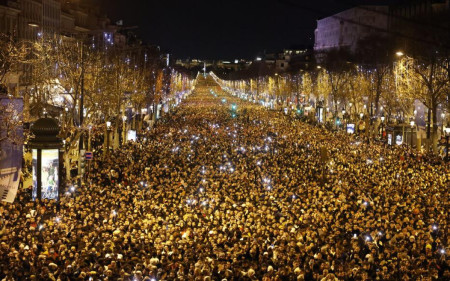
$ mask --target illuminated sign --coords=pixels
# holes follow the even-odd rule
[[[346,127],[347,133],[352,134],[354,134],[355,130],[355,124],[347,124],[347,129]]]
[[[59,166],[58,168],[59,162],[59,149],[43,149],[41,153],[42,153],[41,168],[41,174],[42,198],[53,199],[58,199],[58,189],[59,183],[58,172]]]

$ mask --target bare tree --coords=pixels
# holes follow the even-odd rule
[[[14,72],[18,72],[18,68],[22,63],[26,62],[29,57],[30,49],[29,45],[24,42],[20,41],[16,41],[12,36],[4,34],[0,34],[0,85],[4,85],[7,76]]]

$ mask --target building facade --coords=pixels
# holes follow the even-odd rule
[[[111,24],[110,20],[100,12],[98,7],[90,5],[88,1],[72,0],[0,0],[0,33],[13,36],[17,40],[22,40],[30,42],[46,37],[63,36],[60,38],[76,38],[82,40],[89,38],[93,44],[98,44],[99,46],[110,45],[124,45],[127,43],[124,35],[118,33],[119,27],[115,25]],[[15,91],[21,86],[25,86],[30,84],[32,79],[31,74],[32,70],[29,65],[22,65],[16,73],[10,73],[2,83],[8,86],[9,91]]]
[[[389,26],[390,31],[397,36],[397,42],[398,48],[405,51],[416,48],[423,49],[433,49],[437,46],[450,46],[450,0],[410,0],[408,1],[400,1],[395,4],[391,5],[389,13],[390,17]]]
[[[450,0],[396,0],[389,4],[389,6],[360,6],[349,9],[317,21],[317,27],[315,31],[315,38],[314,51],[318,54],[334,49],[346,49],[351,53],[355,53],[359,41],[369,36],[383,37],[389,34],[396,38],[396,44],[401,48],[407,49],[408,45],[413,45],[419,42],[429,42],[431,47],[433,45],[438,45],[450,37],[448,31],[450,27]]]
[[[20,12],[19,6],[18,3],[14,2],[15,1],[3,0],[5,1],[0,1],[0,33],[15,36],[17,31],[18,25],[18,16]]]
[[[317,22],[317,27],[315,31],[315,38],[314,51],[318,53],[328,51],[332,49],[347,49],[350,53],[355,52],[358,42],[362,39],[370,35],[377,34],[381,36],[385,35],[388,30],[389,16],[389,6],[358,6],[319,20]]]
[[[266,64],[276,72],[297,71],[301,69],[308,69],[312,62],[312,51],[311,47],[304,46],[303,48],[285,49],[281,52],[273,53],[268,53],[264,55],[264,60]]]

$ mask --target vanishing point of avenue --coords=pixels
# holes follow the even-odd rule
[[[266,281],[391,281],[402,280],[433,281],[450,280],[449,237],[450,41],[450,0],[335,1],[321,0],[309,3],[301,1],[190,1],[0,0],[0,281],[42,280],[201,281],[259,280]]]

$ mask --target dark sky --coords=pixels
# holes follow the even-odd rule
[[[316,26],[316,19],[323,17],[344,9],[357,0],[219,0],[198,0],[194,1],[182,0],[102,0],[104,10],[113,21],[123,19],[126,26],[139,26],[139,34],[146,43],[157,45],[171,53],[178,58],[225,59],[244,58],[253,58],[260,52],[278,50],[301,44],[312,45],[314,41],[314,30]]]

